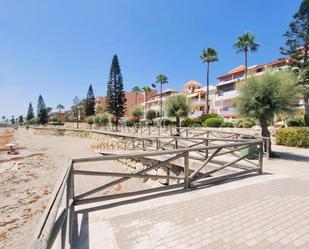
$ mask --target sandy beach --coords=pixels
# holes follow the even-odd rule
[[[100,155],[95,150],[96,141],[88,138],[83,138],[64,136],[32,135],[33,133],[23,128],[17,130],[1,128],[0,131],[0,138],[2,151],[0,151],[0,248],[12,248],[16,249],[23,248],[28,248],[33,238],[39,222],[45,209],[48,204],[50,195],[58,179],[63,173],[72,158],[95,156]],[[78,176],[76,178],[76,192],[77,194],[111,180],[111,178],[94,177],[90,178]],[[132,179],[129,181],[117,185],[113,188],[103,191],[100,195],[136,190],[147,188],[147,184],[142,184],[142,179]],[[101,170],[103,165],[104,170],[118,172],[128,172],[128,169],[121,167],[116,161],[109,161],[105,164],[99,163],[90,163],[85,165],[88,169]],[[4,146],[9,142],[15,143],[20,150],[20,154],[12,156],[6,154],[7,147]]]
[[[58,178],[70,159],[74,157],[97,155],[91,147],[93,141],[89,139],[82,139],[70,137],[63,137],[41,136],[33,135],[24,129],[15,130],[8,128],[0,128],[0,213],[0,248],[28,248],[33,238],[34,232],[45,208],[48,203],[49,197]],[[16,143],[21,149],[19,155],[12,156],[6,155],[6,149],[5,144],[10,142]]]

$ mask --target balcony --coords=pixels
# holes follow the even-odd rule
[[[232,99],[239,97],[239,92],[237,90],[234,90],[230,91],[224,92],[219,95],[217,95],[215,101],[221,101],[225,100]]]
[[[196,111],[194,112],[190,112],[189,115],[190,118],[195,117],[201,116],[203,113],[203,111]]]
[[[218,113],[223,116],[228,115],[237,115],[238,113],[237,108],[235,107],[221,107],[223,108],[218,108]]]
[[[189,101],[190,104],[195,106],[198,105],[206,105],[206,100],[204,99],[199,99],[201,100],[195,99],[191,101]]]
[[[160,109],[160,105],[155,105],[151,106],[149,106],[148,105],[147,110],[154,110],[159,111]]]

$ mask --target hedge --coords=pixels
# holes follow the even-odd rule
[[[300,147],[309,148],[309,127],[290,127],[288,128],[282,128],[277,130],[276,133],[276,142],[278,145],[282,145],[294,147]]]
[[[224,121],[223,120],[222,118],[217,118],[213,117],[215,118],[210,118],[206,119],[206,120],[203,124],[203,126],[210,127],[220,127]]]
[[[299,118],[295,117],[297,118],[291,118],[287,120],[287,126],[292,127],[300,127],[305,125],[304,119],[303,118]]]

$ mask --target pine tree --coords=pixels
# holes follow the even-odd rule
[[[29,121],[33,118],[34,118],[34,113],[32,105],[32,104],[30,101],[27,113],[26,120]]]
[[[304,117],[306,125],[309,126],[309,62],[308,58],[309,52],[309,0],[303,0],[298,11],[293,15],[293,21],[289,25],[289,29],[284,35],[286,39],[285,47],[281,49],[282,54],[287,55],[296,60],[292,63],[294,67],[298,67],[300,72],[299,75],[299,83],[304,86],[303,99],[304,97],[305,112]]]
[[[37,110],[37,115],[39,124],[45,125],[48,121],[48,115],[45,103],[42,96],[40,94],[39,96]]]
[[[18,119],[18,123],[21,124],[23,124],[24,120],[22,115],[20,115]]]
[[[110,71],[109,77],[107,85],[107,111],[114,116],[116,126],[118,126],[119,119],[124,115],[126,107],[126,102],[125,93],[123,87],[123,80],[117,55],[114,55],[111,66]]]
[[[90,84],[87,94],[85,102],[85,115],[88,116],[86,117],[91,116],[95,114],[95,97],[93,91],[92,85]]]

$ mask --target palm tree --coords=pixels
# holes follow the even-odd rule
[[[132,92],[135,93],[135,107],[137,104],[137,94],[141,92],[142,91],[138,86],[134,86],[132,89]]]
[[[168,99],[165,106],[167,114],[170,117],[175,117],[176,119],[177,134],[179,135],[180,133],[180,128],[179,130],[180,124],[180,118],[183,117],[187,117],[189,112],[190,107],[189,107],[186,96],[184,95],[176,95],[169,98]]]
[[[6,117],[4,116],[2,116],[2,120],[4,124],[5,122]]]
[[[209,108],[210,110],[209,101],[209,78],[210,64],[213,62],[218,61],[218,55],[215,49],[213,48],[206,48],[208,49],[203,49],[202,54],[200,57],[202,59],[203,63],[207,63],[207,86],[206,103],[206,114],[209,114]]]
[[[144,93],[144,100],[145,106],[144,110],[145,118],[146,120],[146,106],[147,94],[151,92],[151,88],[148,86],[144,86],[142,89]]]
[[[162,109],[163,106],[162,101],[162,86],[163,84],[167,84],[168,83],[168,79],[166,75],[162,74],[159,74],[156,78],[156,79],[155,83],[158,84],[160,84],[160,123],[161,125],[161,120],[163,112]]]
[[[260,45],[255,42],[255,35],[247,32],[241,36],[240,35],[234,45],[234,47],[237,51],[237,53],[244,52],[245,54],[245,80],[247,80],[247,76],[248,60],[248,51],[254,52],[257,51],[257,50]]]
[[[58,104],[56,108],[57,110],[58,108],[59,114],[59,124],[61,122],[60,115],[61,115],[61,111],[65,108],[64,107],[62,104]]]

